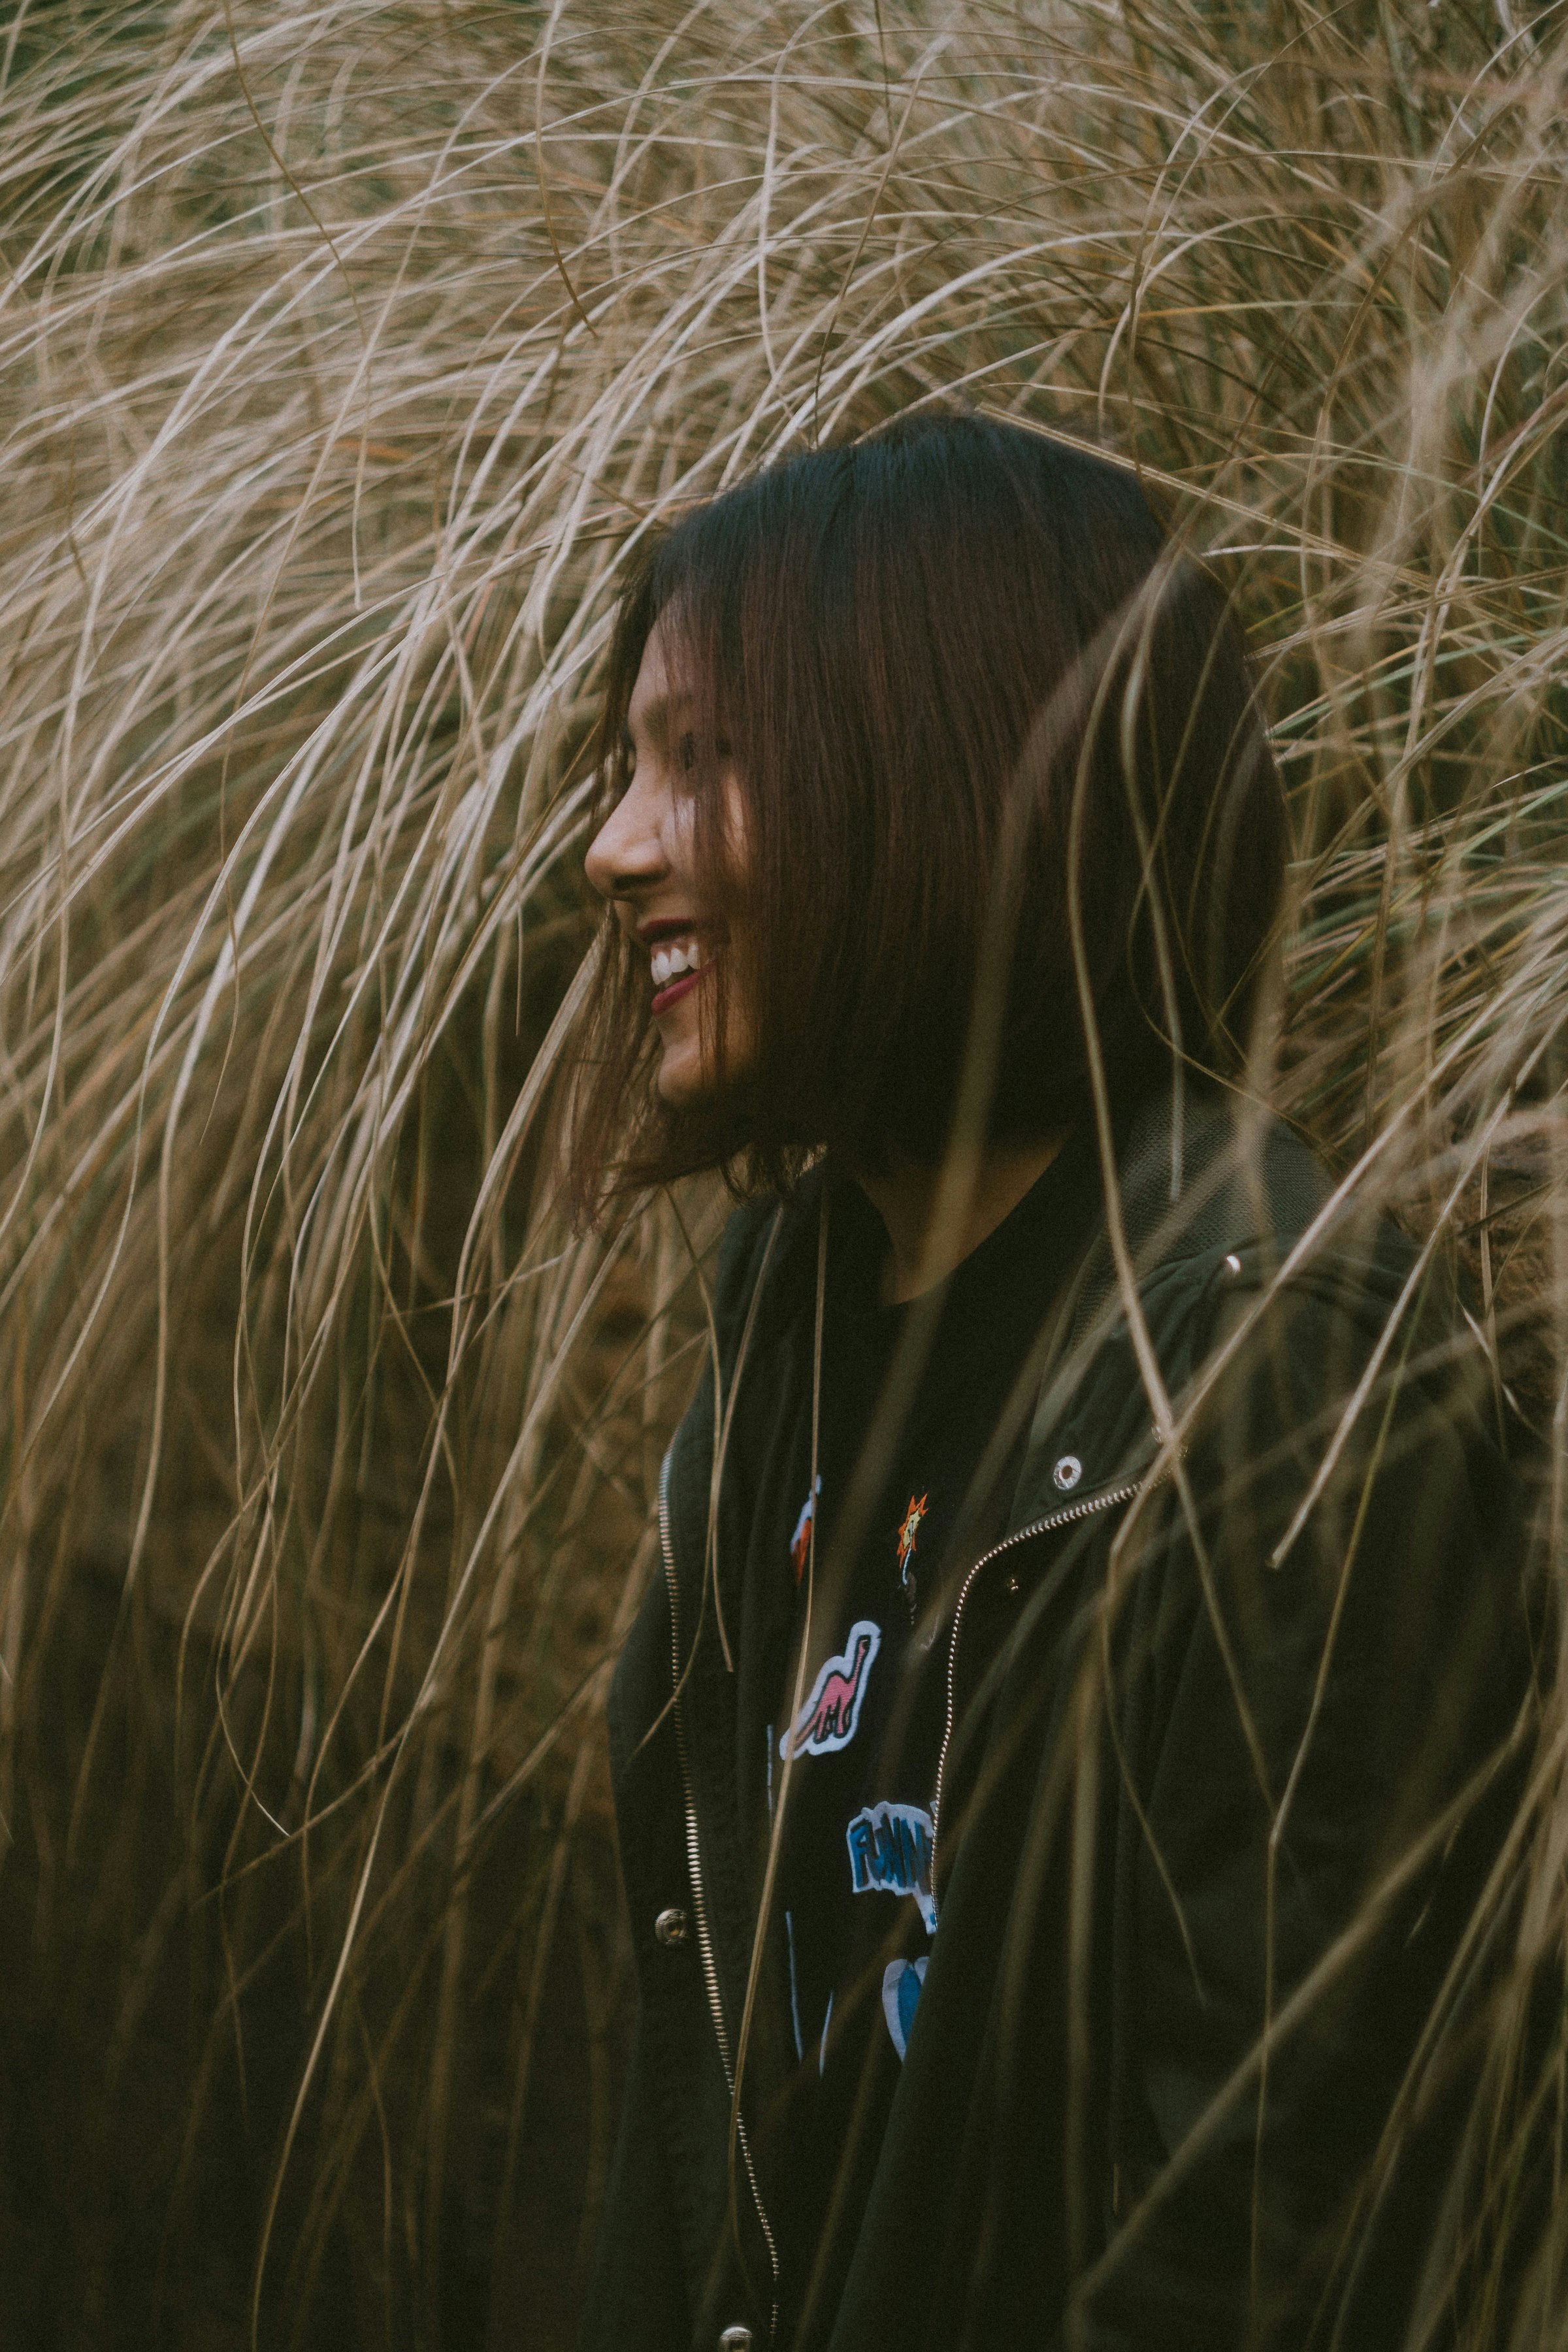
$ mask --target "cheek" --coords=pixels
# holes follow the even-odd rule
[[[704,1049],[695,1003],[689,1000],[659,1022],[660,1055],[656,1078],[657,1090],[667,1102],[681,1104],[700,1098],[709,1081],[708,1056]]]
[[[731,874],[742,882],[750,874],[752,852],[752,833],[749,807],[738,776],[732,771],[725,776],[723,792],[724,839],[726,859]]]

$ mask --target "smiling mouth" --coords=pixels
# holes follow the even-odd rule
[[[670,1009],[700,984],[710,967],[702,967],[697,971],[684,974],[665,988],[656,992],[652,1000],[651,1012],[656,1018]]]
[[[656,1018],[693,991],[711,965],[711,954],[689,933],[665,938],[651,949],[650,973],[654,990],[651,1010]]]

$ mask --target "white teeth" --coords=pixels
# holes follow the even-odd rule
[[[653,949],[650,958],[651,979],[656,989],[662,989],[673,979],[688,971],[694,971],[701,968],[702,960],[700,949],[694,940]]]

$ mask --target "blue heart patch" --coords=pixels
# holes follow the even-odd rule
[[[911,1960],[901,1958],[889,1962],[883,1976],[882,2002],[889,2033],[900,2060],[904,2057],[909,2036],[928,1966],[927,1956]]]

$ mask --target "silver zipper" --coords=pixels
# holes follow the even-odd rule
[[[971,1589],[979,1572],[1007,1550],[1039,1535],[1082,1519],[1133,1497],[1140,1488],[1138,1480],[1084,1497],[1006,1536],[973,1563],[964,1579],[955,1609],[949,1650],[944,1729],[940,1751],[931,1810],[931,1890],[933,1906],[936,1900],[936,1862],[943,1776],[954,1724],[956,1657],[963,1612]]]
[[[761,2197],[745,2126],[735,2098],[735,2079],[728,2032],[724,2018],[702,1885],[698,1826],[681,1696],[682,1664],[680,1655],[679,1592],[669,1532],[668,1493],[668,1455],[661,1465],[658,1501],[659,1537],[670,1605],[672,1644],[672,1702],[678,1755],[685,1803],[687,1853],[698,1943],[705,1986],[728,2091],[736,2115],[737,2135],[752,2196],[768,2252],[773,2293],[769,2331],[770,2344],[776,2331],[779,2264],[774,2236]]]

